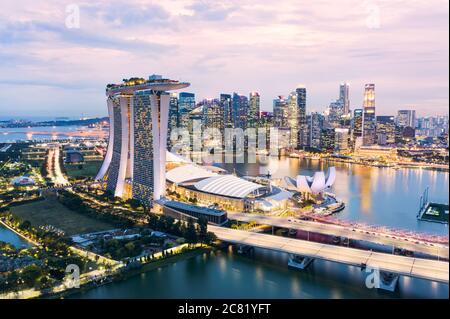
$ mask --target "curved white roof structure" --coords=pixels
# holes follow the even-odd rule
[[[230,197],[240,198],[244,198],[253,193],[257,193],[260,189],[262,190],[266,188],[262,185],[258,184],[244,180],[233,175],[221,175],[217,176],[211,177],[196,183],[194,187],[200,191]]]
[[[177,183],[177,184],[195,180],[203,179],[217,176],[217,174],[195,165],[185,165],[174,168],[166,173],[166,179],[173,183]]]
[[[174,153],[171,152],[167,150],[166,155],[166,162],[183,163],[191,163],[193,162],[186,158],[181,155]]]
[[[322,192],[327,188],[331,187],[334,183],[336,178],[336,172],[335,167],[331,167],[328,169],[327,178],[324,172],[316,172],[313,177],[302,175],[298,175],[295,180],[289,177],[285,177],[285,181],[289,188],[296,188],[299,192],[310,193],[316,194]]]

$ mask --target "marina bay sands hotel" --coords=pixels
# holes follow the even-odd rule
[[[189,87],[189,83],[165,79],[158,75],[152,75],[147,80],[142,78],[133,78],[126,80],[121,84],[108,84],[106,88],[107,103],[110,122],[108,146],[104,161],[97,175],[96,180],[106,181],[106,188],[116,196],[123,198],[134,198],[147,205],[151,205],[152,201],[159,199],[164,195],[166,187],[165,169],[168,125],[168,119],[170,96],[168,91]]]

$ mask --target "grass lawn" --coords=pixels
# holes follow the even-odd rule
[[[47,196],[45,200],[35,202],[27,204],[11,207],[12,214],[24,220],[30,221],[33,226],[51,225],[65,232],[66,236],[70,236],[76,234],[93,232],[106,230],[116,228],[111,224],[92,218],[86,216],[70,210],[61,204],[52,196]]]
[[[94,177],[97,173],[102,165],[102,161],[100,160],[95,160],[91,161],[86,161],[85,163],[81,164],[65,164],[65,168],[67,172],[68,177],[74,177],[72,178],[83,177]]]

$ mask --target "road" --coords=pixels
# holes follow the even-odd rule
[[[60,149],[59,147],[55,147],[50,149],[49,150],[47,162],[47,168],[50,175],[55,185],[69,185],[70,183],[65,177],[62,172],[60,164]]]
[[[388,254],[318,243],[302,240],[257,233],[237,230],[210,225],[208,225],[208,229],[214,233],[221,240],[232,243],[241,244],[299,255],[356,266],[360,266],[364,264],[368,267],[377,268],[381,271],[391,272],[397,274],[440,282],[449,284],[449,264],[446,262],[414,258]]]
[[[431,255],[441,258],[449,259],[449,247],[444,245],[439,244],[415,241],[409,240],[405,237],[396,236],[395,238],[387,234],[373,232],[369,232],[355,228],[349,228],[342,226],[309,221],[304,221],[299,219],[268,216],[252,214],[227,212],[228,218],[244,222],[254,221],[260,224],[268,225],[285,228],[301,230],[316,233],[343,237],[358,240],[362,240],[374,243],[386,245]]]

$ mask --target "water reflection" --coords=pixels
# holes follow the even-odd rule
[[[229,164],[216,164],[232,172],[236,171],[239,175],[258,175],[261,167],[261,173],[270,172],[274,178],[282,178],[286,176],[294,177],[299,174],[312,176],[316,170],[326,170],[331,166],[336,166],[336,182],[332,189],[335,194],[346,203],[346,208],[336,216],[344,219],[374,224],[407,229],[424,232],[440,234],[447,234],[448,230],[445,225],[417,221],[416,217],[418,210],[419,199],[426,187],[430,185],[430,199],[439,202],[448,202],[449,180],[449,173],[436,171],[415,169],[400,169],[369,167],[360,165],[336,162],[327,162],[307,159],[270,157],[266,166],[257,163]]]

